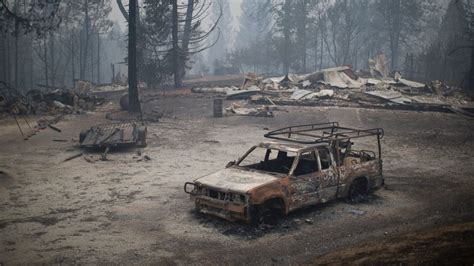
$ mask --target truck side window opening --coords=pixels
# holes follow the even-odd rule
[[[325,148],[321,148],[323,149],[318,149],[319,157],[320,155],[321,166],[321,170],[324,170],[329,168],[331,164],[331,158],[329,154],[329,151]]]
[[[309,152],[301,154],[300,159],[294,173],[296,176],[309,174],[318,171],[318,167],[317,158],[314,152]]]

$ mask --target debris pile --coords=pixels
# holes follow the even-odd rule
[[[50,115],[59,114],[67,114],[80,113],[84,110],[89,110],[105,102],[105,98],[96,95],[92,90],[90,84],[87,86],[80,82],[81,86],[70,90],[62,89],[55,89],[51,91],[44,91],[37,89],[31,90],[23,94],[9,87],[4,82],[0,86],[0,113],[4,113],[28,115],[34,114],[39,115],[46,114]]]
[[[267,106],[251,108],[245,107],[244,106],[237,103],[232,103],[231,107],[226,108],[226,111],[237,115],[246,116],[267,117],[273,117],[273,111],[271,107]]]
[[[448,111],[457,106],[462,106],[471,100],[462,89],[448,86],[440,81],[434,81],[429,84],[424,84],[406,79],[397,71],[391,75],[384,55],[380,54],[368,62],[369,71],[355,73],[350,66],[341,66],[322,70],[304,75],[290,74],[280,77],[265,78],[250,74],[245,78],[241,88],[232,87],[220,88],[195,88],[191,91],[198,93],[214,93],[225,94],[227,100],[240,100],[247,99],[250,103],[257,104],[288,105],[317,106],[315,105],[379,108],[387,108],[409,110],[444,111]],[[238,115],[242,107],[230,106],[227,110]],[[254,114],[261,114],[253,110]]]
[[[94,126],[80,133],[79,138],[80,146],[86,148],[114,147],[136,145],[142,147],[146,147],[147,127],[137,122],[121,122],[119,123],[111,123]]]

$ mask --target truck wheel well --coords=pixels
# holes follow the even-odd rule
[[[262,204],[254,205],[252,209],[252,219],[255,224],[275,224],[278,222],[278,218],[284,213],[284,203],[283,199],[279,198],[272,198],[267,200]]]
[[[278,210],[283,215],[284,203],[283,199],[279,198],[273,198],[271,199],[266,200],[264,204],[263,205],[274,210]]]
[[[365,177],[356,177],[352,182],[349,188],[348,195],[348,200],[353,203],[356,203],[363,202],[367,201],[367,197],[369,190],[369,183],[367,178]]]

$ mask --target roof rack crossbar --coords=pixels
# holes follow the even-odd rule
[[[366,129],[358,129],[339,126],[338,122],[331,122],[327,123],[323,123],[303,125],[293,126],[283,128],[271,131],[264,135],[265,137],[280,140],[304,144],[313,144],[325,142],[348,140],[348,139],[375,136],[379,139],[383,138],[384,132],[382,128]],[[309,137],[309,139],[297,139],[298,135],[300,137]],[[313,132],[319,132],[319,134],[310,134]]]

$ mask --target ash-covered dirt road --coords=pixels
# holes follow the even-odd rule
[[[68,116],[56,125],[64,131],[60,133],[48,129],[40,132],[30,140],[22,141],[13,121],[3,120],[0,125],[0,263],[11,264],[34,263],[90,263],[229,264],[283,264],[305,262],[316,256],[364,243],[381,242],[392,237],[421,230],[474,221],[474,120],[451,114],[341,108],[287,107],[288,112],[277,112],[273,118],[238,117],[212,118],[212,98],[196,97],[184,94],[176,97],[159,97],[146,103],[145,110],[164,112],[165,116],[160,123],[148,123],[149,140],[147,148],[110,151],[107,162],[98,160],[101,154],[88,151],[85,155],[92,163],[80,158],[62,163],[65,158],[80,152],[71,139],[77,139],[79,131],[99,122],[105,122],[105,113],[119,108],[114,104],[103,106],[99,111],[84,115]],[[386,188],[376,192],[368,203],[353,205],[340,201],[296,212],[285,218],[274,228],[260,228],[239,224],[233,224],[193,213],[193,204],[183,190],[183,183],[223,168],[227,162],[235,159],[255,143],[264,140],[263,134],[269,130],[290,125],[338,120],[343,125],[361,128],[384,127],[385,136],[382,142]],[[54,139],[69,140],[59,143]],[[147,154],[152,160],[143,159]]]

